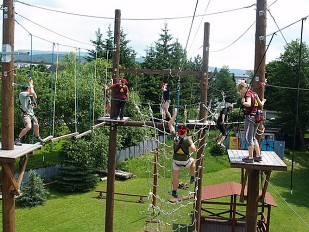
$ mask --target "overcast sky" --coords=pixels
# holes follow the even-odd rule
[[[196,4],[196,0],[89,0],[85,1],[77,0],[16,0],[15,4],[15,50],[24,49],[31,49],[31,33],[32,35],[32,50],[52,50],[52,43],[56,44],[55,51],[68,51],[77,52],[79,47],[82,52],[92,48],[90,40],[95,40],[95,32],[99,27],[105,39],[109,24],[114,28],[115,9],[121,9],[121,26],[130,41],[129,45],[141,56],[145,56],[145,50],[156,42],[166,22],[174,39],[178,39],[191,58],[198,54],[202,55],[203,33],[205,21],[210,23],[210,47],[209,66],[220,68],[225,65],[230,68],[249,69],[254,69],[255,19],[256,1],[242,0],[206,0],[198,2],[191,32],[189,33]],[[271,43],[266,56],[267,62],[278,58],[283,51],[286,43],[301,38],[301,19],[309,15],[309,0],[268,0],[269,11],[267,15],[267,36],[281,28],[288,27],[275,35]],[[309,20],[304,21],[303,40],[309,44]],[[266,38],[266,44],[270,42],[271,35]],[[75,14],[100,17],[100,18],[80,16]],[[59,11],[54,12],[49,10]]]

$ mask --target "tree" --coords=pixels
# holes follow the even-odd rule
[[[97,59],[95,58],[100,58],[105,57],[106,59],[105,53],[106,55],[106,48],[105,50],[104,45],[102,37],[102,33],[100,32],[100,28],[95,32],[96,38],[96,40],[91,40],[91,43],[94,45],[95,49],[91,50],[88,51],[88,56],[86,58],[87,61],[91,61]]]
[[[144,101],[154,104],[154,112],[159,112],[159,103],[161,98],[160,87],[159,87],[161,82],[165,82],[169,84],[171,88],[171,93],[172,103],[176,105],[179,95],[180,103],[183,108],[188,104],[192,103],[192,99],[196,98],[195,90],[198,89],[195,77],[184,77],[169,75],[144,75],[144,84],[141,85],[141,94]],[[155,46],[150,46],[150,48],[146,50],[146,54],[144,62],[141,67],[147,69],[172,70],[187,70],[190,66],[185,52],[178,40],[174,41],[172,36],[169,32],[169,30],[166,23],[159,38],[155,43]],[[156,116],[160,117],[157,113]]]
[[[63,163],[60,169],[60,174],[57,179],[57,189],[64,192],[86,192],[94,188],[96,183],[96,179],[94,175],[94,159],[91,155],[91,143],[83,139],[81,139],[75,142],[71,141],[66,141],[62,149],[60,154],[63,159]]]
[[[229,67],[225,66],[221,68],[219,72],[216,72],[216,68],[211,81],[211,90],[212,88],[211,94],[211,98],[214,99],[221,99],[231,103],[235,102],[237,98],[237,91],[236,84],[235,80],[232,75],[229,71]]]
[[[43,180],[41,178],[35,171],[31,170],[29,172],[28,182],[20,188],[22,193],[16,200],[17,205],[24,207],[27,206],[33,207],[38,205],[42,205],[46,201],[49,194],[48,190],[46,190],[43,184]]]
[[[308,118],[309,112],[309,107],[308,103],[309,92],[304,90],[309,88],[309,83],[306,77],[309,75],[309,47],[304,43],[302,44],[301,55],[300,52],[300,44],[298,40],[291,42],[285,46],[285,50],[276,61],[271,62],[266,66],[268,83],[271,86],[266,86],[265,97],[267,99],[266,108],[280,112],[280,118],[276,120],[278,124],[284,125],[287,134],[294,134],[295,123],[297,127],[297,137],[300,141],[302,149],[305,149],[304,134],[309,128],[309,122]],[[298,106],[298,117],[296,120],[296,115],[295,114]],[[299,99],[298,96],[298,87],[300,87],[299,92]],[[299,57],[301,62],[299,65]]]

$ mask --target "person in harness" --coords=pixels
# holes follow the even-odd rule
[[[170,86],[166,83],[162,82],[160,85],[161,91],[162,89],[161,102],[161,106],[162,116],[164,120],[166,119],[170,119],[171,117],[171,115],[169,111],[169,107],[171,103],[170,90]]]
[[[111,86],[111,87],[116,89],[116,101],[117,99],[116,106],[116,113],[113,117],[111,116],[112,119],[117,120],[119,116],[120,120],[123,120],[124,112],[126,103],[129,99],[129,90],[127,84],[127,80],[124,78],[122,78],[119,82]]]
[[[242,159],[243,162],[249,163],[253,163],[254,161],[258,162],[262,160],[259,144],[255,136],[256,135],[259,123],[256,123],[255,117],[258,111],[258,106],[263,106],[266,101],[266,98],[261,101],[257,93],[254,92],[248,88],[248,84],[241,82],[238,86],[238,91],[242,97],[241,103],[244,108],[244,117],[245,115],[244,124],[244,132],[245,138],[248,148],[249,156]],[[254,150],[256,153],[255,157],[253,156]]]
[[[174,137],[174,143],[173,148],[174,152],[173,157],[173,164],[172,182],[173,188],[171,194],[174,198],[178,198],[178,194],[177,191],[179,183],[179,176],[180,168],[183,167],[190,168],[190,173],[191,177],[190,180],[190,184],[194,183],[196,182],[195,171],[195,160],[191,156],[190,152],[196,152],[196,147],[193,142],[191,137],[187,136],[188,132],[188,128],[184,125],[180,125],[177,130],[177,136],[174,125],[177,114],[177,110],[176,108],[174,114],[171,118],[168,124],[171,135]]]
[[[231,112],[233,108],[231,104],[221,110],[220,113],[220,114],[217,120],[217,127],[220,132],[220,134],[214,138],[214,141],[218,143],[216,144],[223,146],[221,147],[225,147],[225,145],[223,143],[226,138],[228,134],[225,127],[225,124],[228,120],[228,116],[230,112]]]
[[[24,125],[24,127],[17,138],[16,137],[15,142],[14,142],[16,146],[22,146],[21,140],[28,132],[32,127],[32,123],[33,123],[34,133],[36,141],[39,142],[43,143],[43,141],[41,137],[40,138],[39,128],[39,124],[37,119],[34,113],[34,107],[36,106],[36,102],[37,96],[35,91],[34,90],[33,81],[31,77],[29,77],[29,84],[26,84],[22,85],[22,90],[19,95],[20,109],[21,107],[22,113],[22,118]]]

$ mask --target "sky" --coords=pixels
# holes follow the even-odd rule
[[[210,22],[210,39],[209,66],[220,68],[227,65],[230,69],[246,69],[250,70],[254,68],[256,4],[255,0],[206,0],[202,1],[184,0],[157,0],[153,1],[147,0],[89,0],[85,1],[77,0],[14,0],[15,18],[14,50],[26,49],[31,51],[31,37],[32,39],[32,50],[52,51],[54,42],[54,51],[85,52],[89,49],[93,49],[91,41],[96,39],[95,33],[99,28],[105,39],[109,25],[114,30],[115,9],[121,10],[121,27],[130,43],[128,45],[137,52],[138,57],[145,56],[146,52],[159,38],[166,23],[174,42],[178,40],[186,50],[189,57],[202,56],[202,50],[205,22]],[[268,0],[266,43],[269,47],[266,56],[266,63],[277,59],[284,51],[284,46],[293,40],[301,39],[301,26],[302,18],[309,16],[309,0]],[[302,39],[309,44],[309,20],[303,22],[303,30]],[[277,31],[275,35],[271,41],[272,34]]]

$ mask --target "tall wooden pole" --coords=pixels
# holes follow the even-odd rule
[[[208,84],[208,74],[209,52],[209,43],[210,25],[207,21],[204,25],[204,36],[203,51],[203,55],[202,74],[200,82],[201,91],[200,106],[199,118],[201,122],[206,122],[207,114],[206,108],[207,104]],[[193,226],[192,231],[200,231],[200,227],[201,219],[200,221],[201,209],[201,200],[202,188],[203,172],[204,152],[206,137],[206,132],[204,128],[199,134],[199,139],[197,155],[196,170],[198,178],[197,187],[198,187],[196,195],[197,201],[196,199],[195,205],[194,218],[196,222],[195,226]]]
[[[112,74],[113,84],[117,83],[119,80],[119,72],[120,52],[120,33],[121,15],[121,11],[118,9],[116,9],[115,12],[114,32],[114,43],[113,62],[113,67]],[[110,113],[111,118],[118,115],[114,115],[116,114],[116,107],[117,101],[115,100],[116,98],[116,91],[113,87],[112,89],[112,93],[111,110],[111,115]]]
[[[255,46],[255,54],[254,69],[254,73],[256,73],[256,75],[253,79],[253,88],[255,92],[259,95],[260,99],[264,99],[265,84],[265,76],[266,68],[265,64],[266,38],[266,7],[267,5],[266,0],[257,0],[256,19],[256,23]]]
[[[264,99],[264,95],[265,71],[266,32],[266,0],[257,0],[256,19],[255,49],[255,59],[254,68],[256,75],[253,81],[253,87],[254,91],[258,93],[260,99]],[[259,170],[248,170],[248,187],[246,215],[246,221],[245,232],[255,232],[257,229],[257,213],[258,209],[259,189]],[[261,136],[256,138],[260,141],[261,140]],[[262,125],[258,126],[261,127]]]
[[[112,122],[110,128],[109,147],[108,170],[106,202],[105,228],[105,232],[113,232],[114,210],[114,189],[116,162],[116,155],[117,125]],[[118,82],[119,76],[119,71],[120,49],[120,25],[121,11],[117,9],[115,11],[114,40],[114,45],[115,47],[113,57],[113,81],[114,83]],[[115,113],[116,109],[115,92],[112,88],[112,95],[111,114],[112,117]]]
[[[14,50],[14,15],[13,0],[3,0],[3,42],[2,49],[3,53],[2,72],[2,132],[2,136],[1,140],[3,150],[14,150],[14,95],[13,91],[14,73],[14,58],[13,54]]]
[[[14,11],[13,0],[3,0],[3,31],[2,60],[3,58],[2,67],[2,133],[1,150],[14,150],[14,93],[13,89],[14,75],[14,58],[13,54],[14,50]],[[5,172],[2,163],[2,193],[3,197],[2,202],[2,217],[3,223],[2,227],[4,232],[15,232],[15,197],[12,191],[13,187],[12,181],[6,170]],[[14,174],[14,162],[7,164],[9,171]]]

